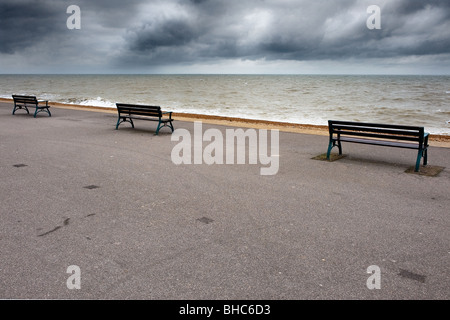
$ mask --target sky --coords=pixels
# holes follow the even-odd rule
[[[175,74],[398,74],[439,74],[450,75],[450,0],[196,0],[0,0],[0,74],[40,73]],[[74,5],[79,8],[79,13],[67,9]],[[379,7],[379,12],[373,10],[373,6]]]

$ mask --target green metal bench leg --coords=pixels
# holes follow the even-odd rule
[[[29,114],[29,111],[27,107],[26,106],[20,107],[22,106],[17,107],[15,106],[13,110],[12,115],[16,114],[15,113],[15,111],[17,111],[19,109],[24,109],[28,112],[26,113]]]
[[[170,127],[172,132],[174,132],[174,128],[172,123],[171,121],[169,122],[163,123],[165,124],[161,126],[161,124],[164,122],[160,121],[159,121],[157,129],[155,135],[158,135],[159,132],[161,128],[162,128],[166,126]]]
[[[158,124],[157,129],[155,135],[158,135],[159,131],[161,128],[161,121],[159,121]]]
[[[327,160],[330,160],[330,155],[331,151],[334,146],[334,142],[332,141],[330,141],[327,152]]]
[[[423,150],[419,150],[418,153],[417,159],[416,161],[415,172],[419,172],[421,159],[423,156],[423,165],[426,166],[428,161],[427,158],[427,149]]]
[[[41,112],[47,112],[49,116],[50,117],[51,117],[51,113],[49,109],[47,108],[36,108],[35,112],[34,113],[34,118],[36,118],[36,115]]]
[[[330,159],[330,155],[332,148],[336,147],[337,146],[339,151],[339,155],[342,155],[342,146],[340,141],[337,141],[337,144],[336,141],[330,141],[329,144],[327,153],[327,157],[328,161]]]
[[[330,160],[330,156],[332,148],[336,146],[337,146],[339,151],[339,155],[342,155],[342,146],[340,141],[337,141],[337,144],[336,141],[330,141],[328,148],[327,155],[327,160]]]
[[[422,152],[424,151],[420,150],[419,150],[416,162],[415,168],[415,172],[419,172],[420,167],[420,163],[422,156]]]
[[[118,128],[120,124],[120,123],[125,122],[130,122],[132,126],[132,128],[134,128],[134,124],[131,118],[128,120],[126,120],[126,117],[120,117],[119,115],[116,125],[116,130],[118,130]]]

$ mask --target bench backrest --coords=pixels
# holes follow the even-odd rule
[[[15,103],[24,103],[37,104],[37,100],[36,96],[32,96],[18,95],[12,95],[13,99]]]
[[[393,140],[415,141],[422,143],[424,139],[424,127],[399,125],[366,123],[345,121],[339,121],[329,120],[329,128],[330,138],[334,134],[342,136],[355,136],[373,138],[377,138]]]
[[[161,108],[160,106],[154,106],[142,105],[128,104],[116,103],[117,108],[119,115],[122,113],[137,115],[147,116],[162,117],[162,113]]]

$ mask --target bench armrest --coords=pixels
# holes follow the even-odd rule
[[[426,132],[424,134],[424,145],[426,149],[428,146],[428,142],[429,134],[430,133]]]
[[[169,114],[169,119],[173,118],[172,117],[172,113],[174,112],[170,111],[168,111],[160,113],[163,115],[165,114]]]
[[[38,103],[43,103],[44,101],[47,107],[48,105],[48,100],[37,100]]]

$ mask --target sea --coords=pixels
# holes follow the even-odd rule
[[[62,103],[90,106],[115,108],[116,103],[144,104],[161,106],[163,110],[184,113],[231,117],[302,124],[327,125],[327,120],[341,120],[424,126],[426,131],[432,134],[450,135],[450,76],[370,75],[190,75],[122,75],[0,75],[0,97],[11,99],[13,94],[34,95],[41,99]]]

